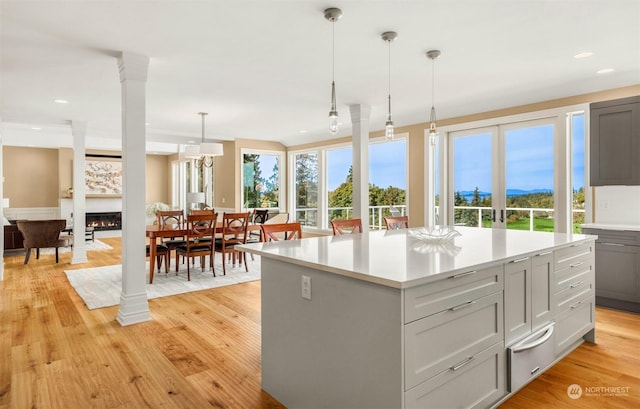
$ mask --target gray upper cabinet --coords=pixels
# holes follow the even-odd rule
[[[640,185],[640,95],[616,100],[594,103],[590,104],[590,181],[592,186],[617,185]]]

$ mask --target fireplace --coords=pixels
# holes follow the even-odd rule
[[[92,213],[86,213],[86,227],[92,227],[96,230],[121,230],[122,226],[122,212],[96,212]]]

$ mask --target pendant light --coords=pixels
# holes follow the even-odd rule
[[[201,116],[202,129],[201,142],[199,146],[190,145],[185,147],[184,157],[188,159],[200,160],[199,166],[212,167],[213,165],[213,157],[223,155],[223,145],[220,143],[211,143],[205,142],[205,116],[209,114],[205,112],[200,112],[197,114]]]
[[[338,8],[329,8],[324,10],[324,17],[332,23],[332,74],[331,97],[331,106],[329,114],[329,129],[332,135],[338,133],[338,113],[336,107],[335,82],[335,34],[334,23],[342,17],[342,11]]]
[[[426,53],[428,58],[432,60],[432,105],[430,115],[429,136],[431,144],[435,145],[437,142],[438,133],[436,125],[435,100],[435,60],[440,56],[441,52],[438,50],[431,50]]]
[[[394,124],[392,120],[391,111],[391,42],[397,38],[397,33],[392,31],[381,33],[382,39],[388,43],[388,115],[387,120],[385,124],[385,138],[389,140],[394,140]]]

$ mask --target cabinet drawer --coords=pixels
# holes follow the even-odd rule
[[[485,408],[490,406],[505,395],[505,373],[506,375],[504,344],[500,342],[474,355],[468,356],[465,361],[456,366],[452,366],[436,376],[424,382],[405,393],[405,408]]]
[[[554,293],[557,293],[566,289],[575,284],[575,282],[586,279],[594,275],[594,254],[578,258],[566,268],[555,271]]]
[[[595,299],[593,291],[588,291],[577,299],[575,299],[563,313],[557,315],[555,325],[556,357],[581,338],[590,330],[594,328],[595,324]]]
[[[508,364],[509,371],[508,384],[508,391],[513,392],[519,389],[538,375],[555,360],[554,324],[550,324],[534,333],[525,339],[508,349]]]
[[[570,286],[562,291],[556,294],[555,298],[556,300],[556,313],[560,314],[567,310],[571,309],[575,302],[583,298],[585,294],[591,292],[592,297],[595,297],[594,286],[595,278],[591,276],[580,279]]]
[[[503,265],[494,267],[481,270],[474,270],[453,274],[449,277],[426,285],[407,289],[404,296],[405,324],[416,320],[448,309],[478,298],[503,290]]]
[[[405,326],[405,391],[474,355],[492,345],[503,340],[503,293],[499,292],[460,305],[411,323]]]
[[[581,244],[577,244],[559,249],[554,252],[554,270],[556,271],[567,268],[585,258],[585,256],[592,255],[594,251],[594,241],[590,241]]]

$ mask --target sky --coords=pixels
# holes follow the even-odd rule
[[[553,190],[554,177],[553,126],[549,125],[530,127],[505,131],[505,189],[533,190],[540,189]],[[454,141],[454,191],[473,191],[477,186],[481,192],[491,193],[492,169],[492,137],[490,133],[478,133],[480,134],[458,137]],[[573,177],[574,191],[584,186],[584,115],[574,116],[572,137],[573,147],[572,157],[574,166]]]
[[[382,188],[386,188],[390,186],[406,189],[406,175],[407,171],[406,166],[406,142],[405,138],[381,143],[374,143],[369,145],[369,177],[370,183]],[[329,190],[332,191],[345,181],[348,174],[348,170],[352,163],[352,147],[344,148],[327,151],[328,185]]]
[[[548,125],[506,131],[506,188],[523,190],[546,189],[553,190],[554,159],[553,154],[553,127]],[[455,191],[473,191],[476,186],[483,192],[491,192],[491,134],[479,134],[466,137],[456,138],[454,148],[455,156],[454,187]],[[406,139],[400,139],[389,142],[370,144],[370,182],[382,188],[393,186],[406,189]],[[584,186],[584,115],[576,115],[573,119],[573,132],[572,139],[573,147],[572,158],[574,166],[573,181],[574,191]],[[327,150],[329,190],[333,190],[345,180],[352,162],[352,147]],[[270,174],[276,161],[276,156],[260,155],[260,167],[264,178]]]

